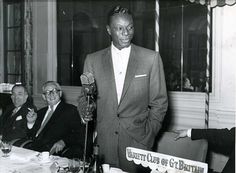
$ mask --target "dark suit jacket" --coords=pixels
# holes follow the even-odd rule
[[[235,173],[235,127],[234,127],[229,130],[227,128],[223,129],[192,129],[191,138],[191,139],[195,140],[196,139],[206,139],[208,142],[210,148],[214,149],[214,151],[224,154],[229,156],[229,159],[224,168],[222,172],[223,173]]]
[[[1,125],[2,127],[0,128],[3,136],[3,140],[9,141],[20,138],[24,138],[27,137],[27,121],[26,116],[29,110],[27,109],[30,108],[34,108],[36,111],[36,107],[31,103],[27,101],[25,104],[23,104],[21,108],[12,116],[13,111],[15,108],[15,106],[13,104],[8,106],[6,110],[2,116]]]
[[[82,156],[84,145],[85,127],[82,123],[81,125],[80,117],[78,113],[77,108],[73,105],[65,103],[62,100],[58,105],[49,121],[39,135],[36,138],[35,136],[37,132],[40,127],[44,117],[47,111],[48,107],[45,107],[41,109],[37,112],[37,119],[33,127],[33,128],[28,131],[28,134],[31,139],[33,139],[33,142],[30,148],[31,149],[42,152],[43,151],[50,151],[51,147],[57,142],[60,140],[64,141],[66,145],[66,148],[72,148],[77,149],[76,151],[81,153],[77,153],[80,157]],[[92,135],[89,135],[88,143],[91,145],[91,143]],[[88,150],[91,150],[91,147],[89,147],[88,146]],[[87,151],[90,152],[92,151]]]
[[[126,146],[131,146],[146,149],[151,149],[156,135],[160,129],[167,109],[167,97],[165,80],[163,66],[161,58],[158,52],[147,49],[131,44],[131,50],[122,95],[118,105],[115,80],[111,54],[111,47],[102,50],[88,55],[85,61],[84,72],[89,72],[93,74],[96,81],[98,95],[97,96],[97,131],[98,133],[97,140],[100,147],[100,153],[105,162],[120,167],[117,163],[118,160],[126,160],[125,154]]]

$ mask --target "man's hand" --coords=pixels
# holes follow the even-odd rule
[[[177,137],[176,135],[175,140],[179,140],[178,139],[187,137],[187,131],[189,130],[185,129],[187,130],[176,130],[173,132],[177,133]]]
[[[63,140],[60,140],[54,144],[50,150],[49,154],[50,152],[50,156],[51,155],[55,153],[57,153],[63,150],[65,146],[65,144]]]
[[[27,115],[26,114],[27,121],[27,125],[32,127],[34,124],[37,118],[37,113],[33,111],[35,110],[33,109],[28,108],[29,111]]]

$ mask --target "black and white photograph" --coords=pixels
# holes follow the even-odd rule
[[[236,85],[236,0],[0,0],[0,167],[0,173],[235,173]]]

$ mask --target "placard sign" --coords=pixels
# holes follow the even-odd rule
[[[167,173],[207,173],[208,167],[209,166],[205,163],[177,157],[169,155],[158,153],[140,149],[130,147],[126,147],[126,156],[127,160],[132,161],[136,164],[140,164],[145,167],[149,167],[152,171],[152,173],[156,172]]]

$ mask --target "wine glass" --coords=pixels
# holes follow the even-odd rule
[[[70,160],[69,159],[68,165],[69,171],[72,173],[79,173],[81,164],[81,162],[78,158],[74,158]]]
[[[11,152],[12,146],[12,144],[8,142],[2,142],[1,145],[1,151],[3,152],[3,156],[1,157],[8,157],[10,152]]]

